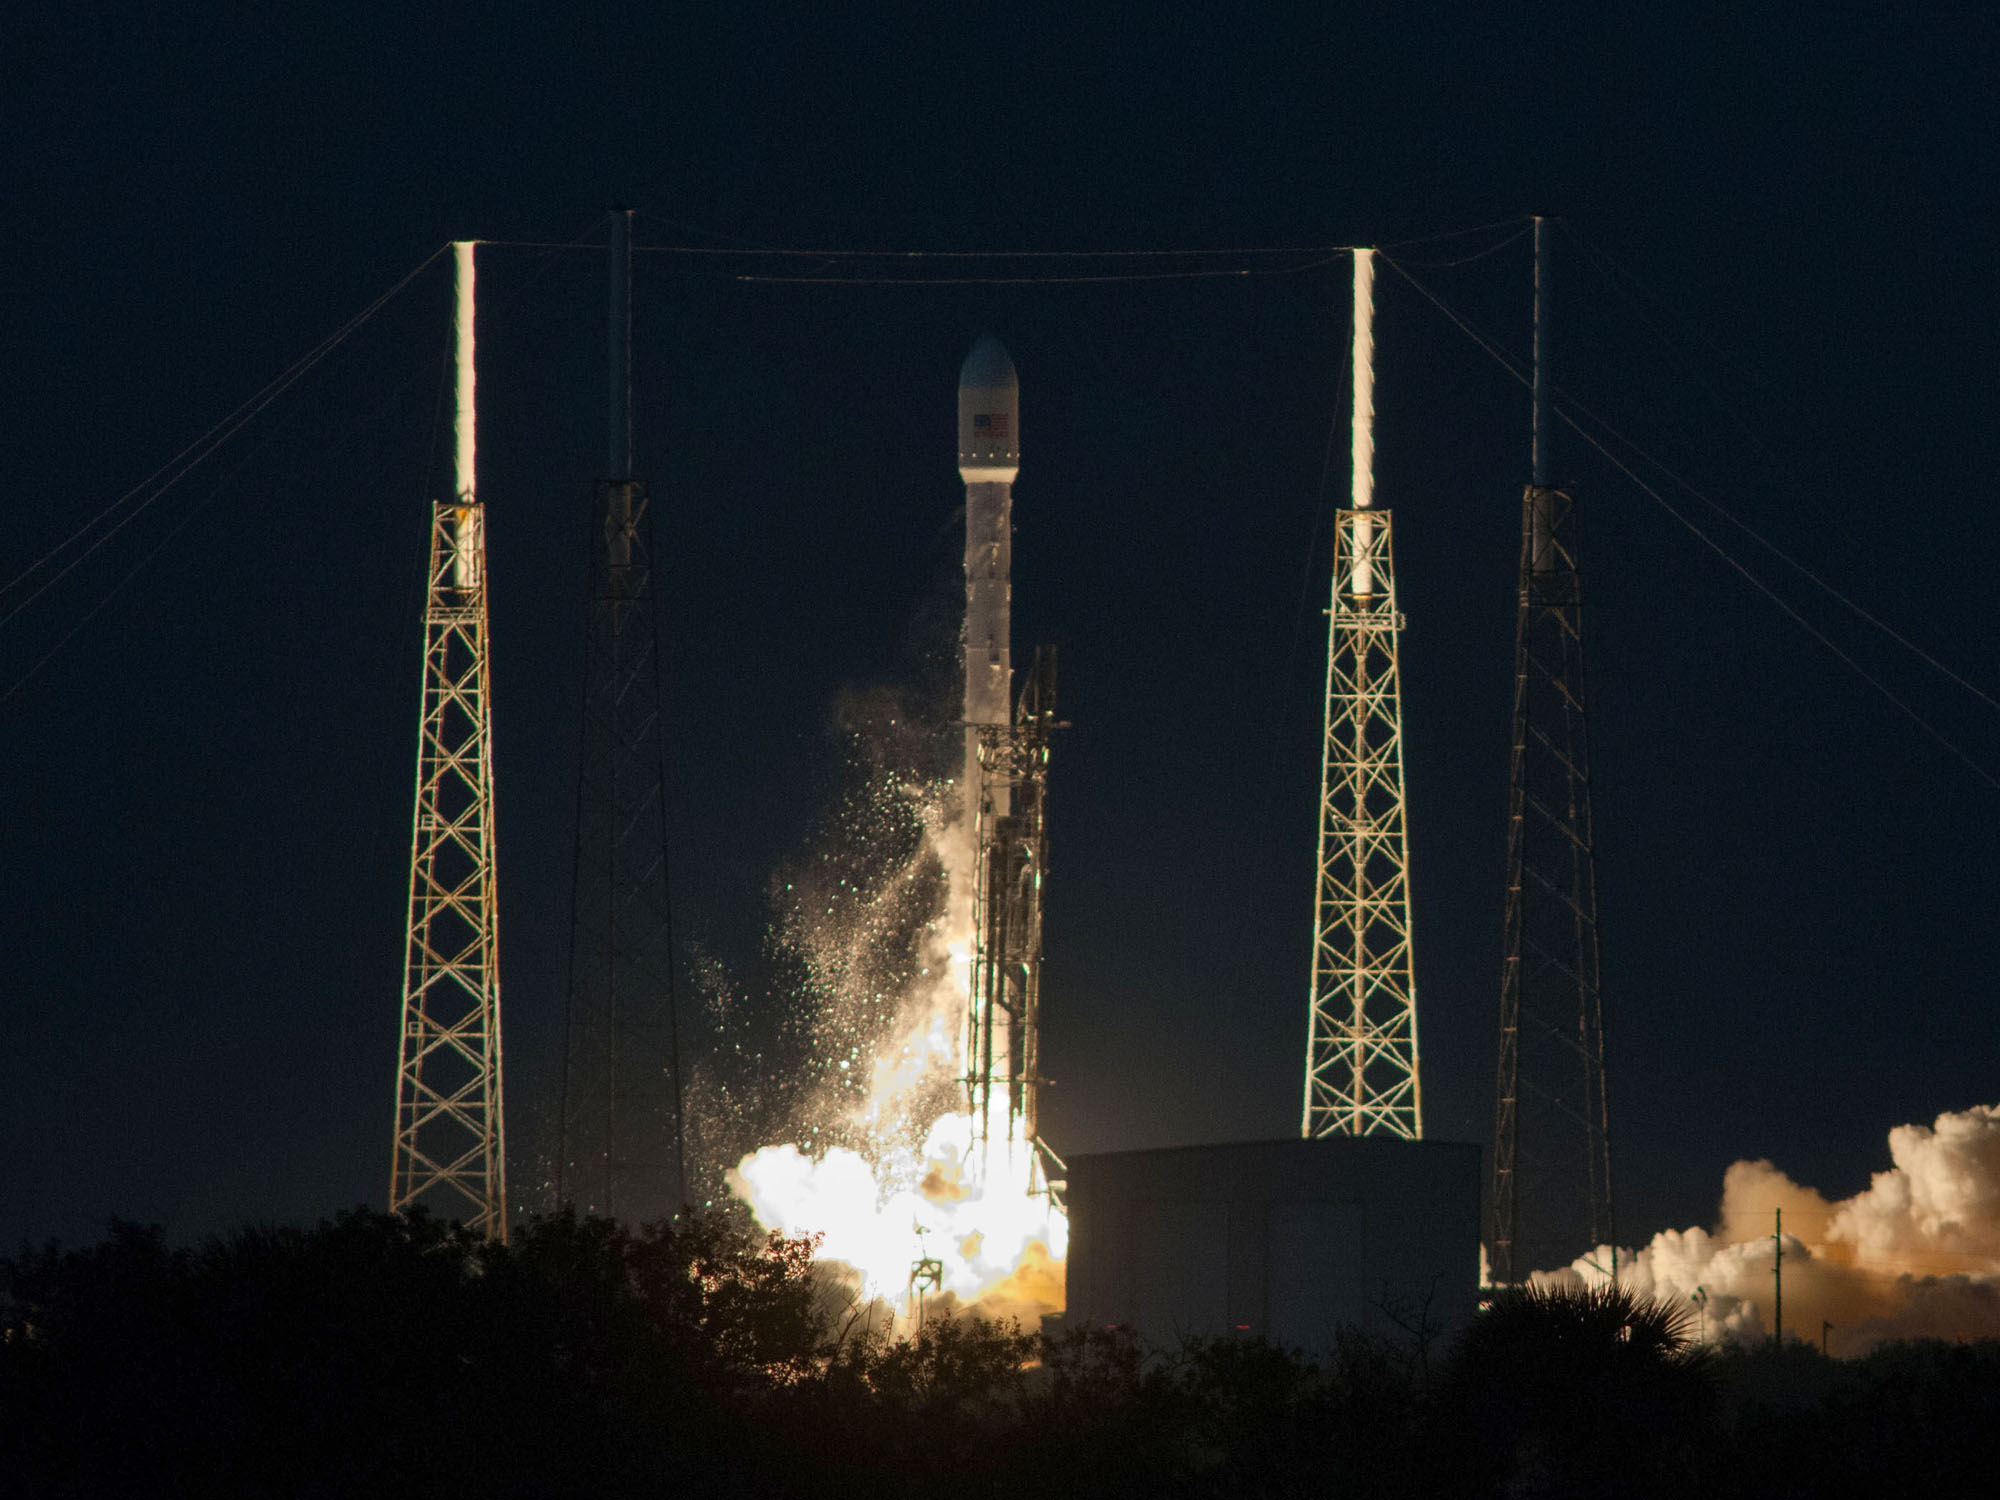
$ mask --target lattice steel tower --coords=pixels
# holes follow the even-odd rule
[[[1307,1137],[1382,1134],[1422,1138],[1416,995],[1413,974],[1397,639],[1403,622],[1396,599],[1389,513],[1373,508],[1372,250],[1354,251],[1352,507],[1337,514],[1332,578],[1313,952],[1302,1132]]]
[[[1488,1248],[1491,1278],[1501,1285],[1523,1280],[1530,1271],[1559,1267],[1614,1241],[1583,650],[1581,583],[1572,495],[1549,482],[1549,220],[1536,217],[1532,483],[1524,490],[1519,574],[1491,1237]]]
[[[665,725],[649,492],[633,474],[630,211],[612,213],[607,477],[597,485],[591,515],[564,1080],[556,1196],[581,1210],[641,1224],[674,1216],[686,1201],[664,794]]]
[[[421,1205],[504,1241],[507,1222],[494,834],[488,602],[483,513],[475,481],[474,259],[471,241],[456,244],[456,486],[453,500],[434,504],[430,538],[423,677],[390,1208],[394,1213]]]

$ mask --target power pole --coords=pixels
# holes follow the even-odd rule
[[[507,1230],[488,633],[489,622],[484,521],[475,478],[474,244],[456,244],[456,479],[454,499],[432,507],[423,675],[391,1188],[390,1212],[424,1206],[504,1242]]]
[[[631,315],[631,212],[619,208],[612,213],[606,477],[597,484],[590,518],[584,671],[576,810],[565,1068],[557,1165],[557,1199],[581,1211],[641,1223],[673,1217],[687,1198],[665,814],[665,714],[649,492],[634,474]]]
[[[1609,1243],[1616,1277],[1583,648],[1581,579],[1573,496],[1550,481],[1549,220],[1536,217],[1532,482],[1524,490],[1519,571],[1495,1134],[1489,1273],[1498,1285],[1521,1281],[1533,1269],[1558,1267]]]
[[[1354,251],[1352,505],[1337,515],[1332,578],[1317,859],[1316,902],[1302,1124],[1304,1137],[1383,1134],[1422,1139],[1416,995],[1413,979],[1398,644],[1403,618],[1396,605],[1390,513],[1373,507],[1373,250]]]

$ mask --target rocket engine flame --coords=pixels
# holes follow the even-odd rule
[[[851,898],[796,908],[785,921],[785,940],[800,952],[825,1002],[815,1030],[822,1059],[831,1059],[826,1084],[793,1122],[795,1139],[767,1144],[742,1156],[725,1180],[762,1226],[791,1236],[822,1235],[820,1259],[849,1267],[858,1297],[881,1304],[905,1327],[923,1312],[956,1307],[1029,1320],[1062,1309],[1068,1221],[1036,1183],[1030,1143],[1007,1139],[1005,1120],[995,1122],[983,1172],[970,1159],[975,1123],[965,1111],[961,1033],[971,966],[972,833],[960,816],[956,785],[877,781],[878,798],[843,830],[850,838],[886,843],[880,823],[894,817],[917,819],[920,835],[887,867],[839,878]],[[914,959],[893,953],[895,932],[910,925],[909,903],[926,901]]]
[[[1892,1168],[1875,1173],[1866,1191],[1834,1203],[1764,1160],[1736,1162],[1725,1174],[1718,1227],[1661,1231],[1643,1250],[1619,1252],[1619,1282],[1633,1291],[1700,1306],[1708,1340],[1745,1344],[1769,1337],[1774,1290],[1773,1210],[1783,1212],[1783,1290],[1786,1328],[1812,1341],[1831,1323],[1833,1352],[1851,1356],[1889,1338],[2000,1338],[2000,1104],[1940,1114],[1932,1125],[1899,1125],[1887,1136]],[[1608,1277],[1610,1246],[1557,1271],[1535,1274],[1538,1283],[1602,1284]]]
[[[1013,813],[1014,762],[989,775],[985,737],[1015,722],[1011,652],[1011,487],[1020,467],[1019,379],[1005,347],[989,336],[976,343],[961,368],[957,396],[959,473],[966,486],[965,610],[961,637],[963,762],[959,780],[913,789],[924,836],[884,887],[916,901],[916,868],[928,861],[945,876],[914,965],[882,962],[870,947],[882,933],[875,893],[823,908],[791,933],[821,985],[835,995],[834,1027],[849,1044],[813,1135],[828,1138],[815,1156],[788,1142],[766,1146],[742,1158],[727,1180],[764,1226],[791,1235],[821,1233],[823,1257],[852,1266],[864,1297],[886,1301],[903,1321],[923,1307],[919,1291],[998,1314],[1060,1311],[1068,1224],[1041,1180],[1034,1141],[1040,907],[1022,923],[1033,933],[1023,951],[981,952],[975,997],[975,921],[997,928],[974,909],[991,894],[980,876]],[[1025,816],[1031,832],[1012,834],[1007,859],[1034,859],[1032,892],[1040,891],[1039,812]]]

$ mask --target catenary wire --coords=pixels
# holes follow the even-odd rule
[[[1602,416],[1590,411],[1571,396],[1569,402],[1691,497],[1703,504],[1844,608],[1959,687],[1993,708],[2000,709],[2000,699],[1972,682],[1872,612],[1673,469]],[[1665,345],[1674,349],[1674,341],[1640,308],[1643,318]],[[1638,281],[1603,256],[1599,269],[1616,285],[1609,272],[1615,268],[1636,286]],[[1570,235],[1594,255],[1601,253],[1573,231]],[[1621,286],[1619,291],[1638,304],[1631,291]],[[1755,434],[1742,429],[1755,442]]]
[[[937,277],[843,276],[805,277],[740,274],[733,279],[745,283],[822,285],[919,285],[923,286],[1096,284],[1153,281],[1263,277],[1301,274],[1349,256],[1350,250],[1340,249],[1333,254],[1300,264],[1270,268],[1237,268],[1073,276],[964,277]]]
[[[1604,445],[1563,406],[1556,407],[1556,415],[1599,454],[1728,566],[1941,746],[1990,785],[2000,790],[2000,778],[1928,721],[1920,713],[1840,647],[1834,641]],[[1485,337],[1439,299],[1391,257],[1381,257],[1431,303],[1525,387],[1533,385],[1527,376]]]
[[[449,247],[440,246],[356,314],[179,452],[0,587],[0,597],[17,588],[140,495],[145,495],[79,553],[15,604],[0,620],[0,628],[13,620],[162,497],[377,314]]]

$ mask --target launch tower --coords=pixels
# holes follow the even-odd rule
[[[1373,250],[1354,251],[1352,505],[1337,514],[1332,577],[1317,862],[1317,881],[1302,1133],[1306,1137],[1384,1134],[1411,1139],[1422,1138],[1416,995],[1413,980],[1398,645],[1403,618],[1396,604],[1390,514],[1373,506]]]
[[[1046,798],[1049,737],[1055,721],[1056,658],[1052,647],[1038,650],[1018,703],[1011,702],[1011,486],[1019,467],[1019,395],[1017,373],[1003,345],[989,337],[976,342],[962,369],[958,396],[959,464],[966,487],[966,561],[964,817],[975,841],[972,969],[962,1039],[974,1170],[984,1181],[1019,1181],[1028,1192],[1047,1191],[1062,1165],[1037,1136],[1038,1051],[1043,891],[1047,858]]]
[[[1489,1274],[1496,1285],[1522,1281],[1531,1270],[1557,1268],[1614,1240],[1609,1155],[1590,778],[1585,703],[1581,589],[1573,496],[1549,482],[1549,220],[1536,217],[1532,481],[1524,490],[1519,571],[1492,1207]]]
[[[634,474],[631,378],[630,211],[619,209],[612,216],[607,477],[597,484],[590,520],[581,745],[577,787],[566,1052],[557,1171],[557,1201],[635,1224],[667,1218],[686,1200],[664,799],[665,730],[649,492]]]
[[[454,499],[434,504],[430,536],[423,675],[390,1205],[391,1213],[421,1206],[501,1240],[507,1227],[494,839],[488,601],[483,514],[475,479],[474,245],[456,244],[456,454]]]

